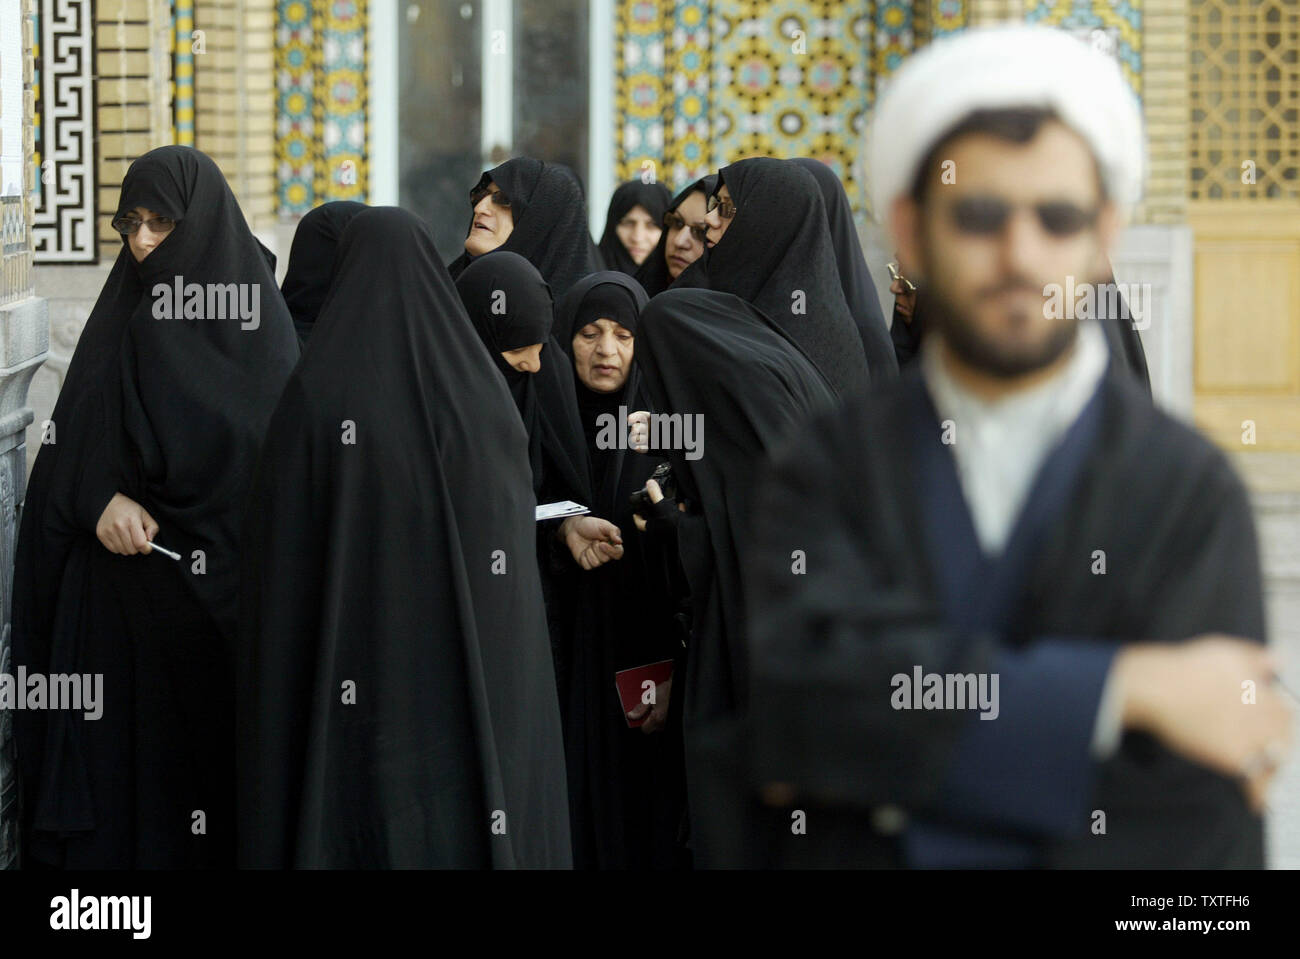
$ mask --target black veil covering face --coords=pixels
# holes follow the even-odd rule
[[[751,158],[730,165],[720,170],[717,191],[725,183],[738,212],[718,243],[680,275],[674,286],[704,288],[732,294],[753,304],[796,343],[841,396],[867,388],[870,375],[867,360],[854,318],[846,304],[821,192],[813,175],[794,162],[770,158]]]
[[[636,272],[635,277],[650,298],[667,289],[675,281],[669,273],[666,258],[666,250],[669,240],[668,231],[665,228],[655,249]],[[702,192],[707,198],[717,187],[717,175],[708,175],[694,182],[679,192],[670,202],[664,213],[676,212],[684,200],[694,192]]]
[[[874,383],[896,378],[898,365],[877,291],[865,259],[853,217],[851,205],[839,177],[823,162],[810,158],[798,158],[792,161],[812,173],[822,193],[844,297],[861,337]]]
[[[68,710],[16,712],[14,721],[24,788],[24,835],[28,859],[74,868],[197,867],[233,863],[233,744],[230,640],[235,625],[239,516],[266,421],[298,356],[298,342],[266,257],[214,162],[191,148],[169,146],[135,160],[124,179],[117,215],[142,207],[176,220],[175,228],[138,264],[126,240],[82,333],[51,419],[55,433],[35,458],[23,512],[15,565],[13,659],[32,673],[103,673],[103,717],[91,722]],[[109,552],[94,535],[99,516],[117,491],[140,503],[159,524],[156,540],[184,556],[180,564],[156,555],[121,556]],[[233,284],[259,299],[257,319],[183,318],[182,303],[173,303],[173,318],[155,318],[155,283],[172,290],[178,276],[187,284]],[[197,808],[208,812],[208,834],[194,836],[190,817]]]
[[[550,290],[537,269],[522,256],[502,249],[477,257],[457,278],[455,286],[477,333],[509,387],[529,437],[529,459],[533,472],[533,486],[539,502],[571,500],[587,505],[590,501],[585,450],[567,358],[551,335],[553,308]],[[500,353],[536,344],[544,344],[538,373],[520,372],[504,359]]]
[[[270,423],[247,518],[239,694],[240,865],[259,867],[564,867],[571,861],[559,715],[535,554],[533,504],[524,432],[506,387],[477,338],[426,227],[406,211],[375,207],[356,216],[339,244],[334,285],[306,353]]]
[[[751,548],[755,485],[766,461],[777,447],[815,413],[835,406],[836,396],[828,381],[786,333],[749,303],[731,294],[692,289],[671,290],[654,298],[643,312],[637,357],[656,411],[703,416],[703,456],[690,461],[681,450],[668,451],[680,493],[692,504],[678,524],[679,547],[692,599],[692,625],[684,699],[688,778],[691,783],[693,810],[699,801],[694,785],[703,779],[695,758],[695,736],[713,723],[744,713],[747,704],[744,602],[740,574],[742,559]],[[708,835],[696,835],[700,864],[709,865]],[[692,813],[692,828],[698,833],[699,819]]]
[[[587,212],[582,187],[575,174],[567,166],[519,156],[484,173],[474,189],[483,189],[491,181],[510,199],[513,222],[512,233],[498,249],[522,255],[537,268],[549,286],[554,297],[559,299],[579,278],[600,269],[587,223]],[[456,279],[474,258],[465,251],[447,266],[452,277]]]
[[[335,250],[344,230],[353,217],[366,208],[366,204],[350,201],[332,201],[314,208],[303,216],[295,230],[286,273],[281,289],[300,339],[305,344],[328,293],[333,276],[332,269]]]
[[[636,531],[628,497],[643,486],[663,457],[610,448],[599,441],[602,418],[649,407],[635,358],[622,388],[605,394],[591,390],[573,374],[592,469],[593,513],[616,524],[623,533],[624,557],[579,575],[577,612],[560,675],[576,867],[611,869],[670,869],[678,864],[678,836],[685,810],[680,711],[671,712],[667,728],[649,735],[627,725],[614,680],[616,671],[679,657],[683,650],[672,597],[679,578],[675,549],[659,533]],[[556,307],[556,334],[571,356],[573,337],[589,323],[609,318],[636,336],[647,297],[638,283],[622,272],[596,273],[580,281]],[[685,687],[677,668],[675,688]]]
[[[662,220],[670,202],[670,196],[666,187],[661,183],[645,183],[638,179],[623,183],[614,191],[609,204],[604,231],[599,243],[599,249],[606,270],[619,271],[634,277],[639,267],[618,236],[617,227],[622,218],[636,206],[641,206],[647,212],[654,224],[662,227]]]

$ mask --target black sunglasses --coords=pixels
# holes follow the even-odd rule
[[[139,230],[142,224],[147,225],[150,231],[157,234],[169,233],[175,227],[175,222],[172,218],[161,216],[144,221],[135,217],[123,216],[112,219],[111,224],[114,230],[124,236],[134,235]]]
[[[1000,233],[1017,205],[993,196],[969,196],[954,201],[947,211],[955,229],[967,234],[985,236]],[[1093,225],[1099,216],[1100,204],[1088,210],[1068,201],[1046,201],[1031,205],[1044,231],[1056,237],[1072,236]]]
[[[707,234],[707,227],[696,224],[688,224],[679,214],[670,211],[664,215],[662,224],[664,229],[671,232],[675,232],[685,227],[689,228],[693,237],[702,244],[706,242]]]

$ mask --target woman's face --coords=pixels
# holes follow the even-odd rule
[[[708,227],[707,242],[710,249],[718,243],[733,221],[734,216],[730,218],[722,216],[722,204],[732,204],[732,199],[727,187],[724,183],[717,191],[718,205],[711,211],[706,214],[705,221]]]
[[[609,319],[601,318],[583,327],[574,335],[572,346],[576,373],[583,385],[594,392],[607,393],[621,389],[626,382],[633,358],[634,342],[633,334],[621,325]]]
[[[143,207],[136,207],[125,215],[127,219],[138,220],[140,224],[137,230],[126,237],[133,256],[137,262],[142,262],[169,234],[174,225],[172,220]]]
[[[541,364],[540,356],[544,345],[539,343],[512,350],[501,352],[502,358],[517,371],[531,374],[536,373],[540,370]]]
[[[693,231],[706,229],[706,195],[701,191],[692,191],[678,206],[675,212],[682,225],[670,230],[664,253],[669,274],[675,280],[686,268],[703,254],[705,242]]]
[[[621,218],[616,226],[617,237],[637,265],[641,265],[659,242],[662,229],[653,219],[646,209],[638,204],[632,208]]]
[[[478,256],[496,249],[506,242],[513,230],[514,222],[509,200],[503,195],[496,184],[489,181],[487,191],[474,206],[474,216],[472,226],[464,244],[465,250],[472,256]]]

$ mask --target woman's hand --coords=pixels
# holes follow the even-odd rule
[[[635,721],[645,718],[645,722],[638,728],[645,734],[649,734],[662,730],[666,724],[672,685],[671,678],[662,683],[656,685],[654,693],[654,701],[653,705],[642,702],[627,714],[628,719]]]
[[[666,507],[657,508],[649,517],[650,521],[661,520],[671,525],[675,524],[675,518],[671,512],[674,500],[668,500]],[[656,480],[648,479],[644,488],[652,504],[656,506],[665,501],[662,491]],[[647,518],[643,518],[641,514],[633,513],[634,523],[638,531],[645,532],[647,528]],[[685,504],[676,502],[677,511],[685,512]]]
[[[601,518],[585,515],[568,517],[560,526],[560,536],[569,548],[574,560],[585,570],[594,569],[611,560],[621,559],[624,551],[619,528],[614,524]]]
[[[150,542],[159,530],[158,524],[141,505],[123,494],[117,492],[109,502],[98,521],[96,528],[96,537],[109,551],[121,555],[133,555],[151,550]]]

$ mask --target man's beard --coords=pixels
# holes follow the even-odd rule
[[[948,348],[966,365],[998,378],[1016,378],[1048,367],[1068,351],[1075,342],[1079,321],[1072,317],[1059,320],[1042,343],[1031,349],[1010,349],[982,335],[968,312],[955,307],[936,285],[927,287],[927,320],[935,331],[941,333]]]

